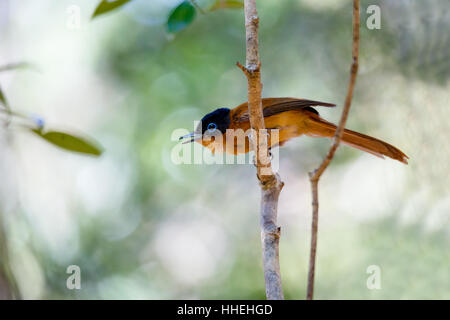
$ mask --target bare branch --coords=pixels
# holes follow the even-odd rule
[[[319,206],[318,195],[318,183],[320,178],[332,160],[336,151],[340,144],[350,109],[358,70],[359,46],[359,33],[360,25],[359,4],[359,0],[353,0],[353,33],[352,56],[353,59],[350,71],[350,77],[348,89],[344,107],[338,126],[336,130],[333,142],[325,158],[317,169],[309,173],[312,193],[312,206],[313,210],[312,219],[311,243],[307,293],[307,300],[313,300],[314,287],[315,265],[317,245],[318,219],[318,210]]]
[[[20,292],[10,266],[10,261],[8,253],[7,239],[5,230],[3,224],[2,218],[0,213],[0,300],[21,299]]]
[[[255,164],[257,168],[257,176],[260,182],[261,190],[261,203],[260,214],[261,236],[263,256],[263,264],[267,299],[284,299],[282,290],[279,260],[279,247],[280,229],[277,225],[277,216],[278,198],[283,185],[278,175],[273,173],[271,166],[270,157],[268,151],[267,136],[264,132],[265,126],[262,108],[261,93],[262,95],[261,72],[260,74],[261,64],[259,59],[258,40],[258,27],[259,19],[257,15],[256,4],[256,0],[245,0],[244,4],[246,37],[246,67],[237,62],[237,66],[243,71],[247,78],[248,86],[248,104],[251,128],[256,132],[251,137],[251,142],[254,147],[255,155]]]

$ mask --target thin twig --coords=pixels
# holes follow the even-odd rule
[[[3,222],[0,216],[0,300],[21,299],[20,292],[9,263],[8,250],[6,240],[6,234],[2,224]]]
[[[190,0],[191,4],[196,8],[198,9],[201,14],[206,14],[206,13],[200,5],[199,6],[196,0]]]
[[[243,71],[247,78],[248,86],[248,105],[251,127],[255,134],[251,134],[251,142],[255,150],[255,164],[257,168],[257,176],[260,182],[261,190],[261,198],[260,219],[263,262],[266,292],[267,299],[284,299],[282,288],[279,261],[279,247],[280,229],[277,225],[277,215],[278,199],[283,185],[278,174],[274,174],[271,167],[270,157],[268,153],[267,135],[261,130],[265,130],[261,96],[262,90],[258,44],[258,25],[259,19],[257,15],[256,4],[255,0],[245,0],[244,4],[246,37],[246,66],[242,66],[239,62],[237,65]]]
[[[318,195],[318,183],[320,178],[332,160],[336,151],[340,144],[350,109],[358,70],[359,46],[359,33],[360,25],[359,4],[359,0],[353,0],[353,33],[352,56],[353,59],[350,71],[350,77],[348,89],[344,107],[339,123],[334,136],[334,140],[325,158],[317,169],[309,173],[312,193],[312,206],[313,210],[312,217],[311,245],[308,278],[307,297],[308,301],[313,299],[314,285],[315,265],[316,257],[318,222],[318,210],[319,206]]]

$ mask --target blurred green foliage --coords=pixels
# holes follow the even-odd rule
[[[78,137],[64,132],[52,131],[43,132],[43,129],[45,124],[44,120],[38,117],[34,117],[34,118],[12,110],[0,86],[0,115],[7,116],[5,122],[7,127],[9,126],[12,120],[11,118],[15,117],[33,123],[21,126],[27,129],[51,144],[66,150],[96,156],[100,156],[102,152],[98,144],[88,141],[88,138]],[[2,66],[0,66],[0,72],[31,67],[31,65],[27,63],[18,63]]]
[[[192,129],[193,121],[218,107],[234,107],[246,99],[246,79],[234,63],[246,60],[243,10],[219,10],[200,14],[180,33],[167,33],[167,18],[182,1],[154,2],[134,0],[113,14],[87,26],[86,50],[94,62],[91,67],[107,91],[94,87],[92,92],[105,92],[95,135],[104,144],[105,152],[97,165],[82,161],[66,184],[69,192],[59,194],[67,206],[57,216],[67,216],[70,222],[62,234],[51,238],[41,225],[52,217],[43,211],[37,218],[23,202],[15,208],[14,224],[9,218],[8,233],[15,258],[32,267],[25,275],[12,261],[19,284],[26,298],[40,282],[39,298],[123,298],[171,299],[175,298],[264,299],[264,284],[261,266],[258,210],[259,196],[254,167],[250,165],[174,165],[169,156],[177,141],[170,140],[173,130],[180,128]],[[348,127],[384,139],[405,151],[411,159],[409,167],[381,160],[345,147],[340,148],[320,186],[321,203],[316,291],[317,299],[373,299],[450,298],[448,246],[450,242],[449,230],[448,147],[449,129],[446,118],[450,72],[448,66],[448,1],[435,1],[432,5],[418,1],[377,1],[382,13],[382,26],[379,31],[365,28],[366,8],[372,1],[362,1],[360,70]],[[337,121],[346,90],[351,59],[351,1],[259,1],[263,96],[295,96],[337,103],[339,108],[319,111],[327,120]],[[307,172],[317,165],[329,146],[328,140],[300,138],[280,150],[280,175],[286,184],[280,198],[279,222],[282,228],[280,260],[285,296],[289,299],[305,299],[310,217],[310,194]],[[67,290],[65,281],[68,264],[80,265],[82,274],[82,290]],[[377,264],[382,270],[381,290],[368,290],[366,268]],[[142,16],[143,9],[158,3],[162,9],[160,18]],[[101,36],[92,40],[94,30],[104,30]],[[40,204],[46,204],[44,195],[36,194]],[[214,3],[198,1],[203,9]]]

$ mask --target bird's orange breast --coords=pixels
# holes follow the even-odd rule
[[[268,134],[268,142],[270,147],[281,146],[287,141],[295,137],[298,137],[306,132],[307,123],[306,119],[312,115],[310,111],[292,110],[269,116],[264,118],[265,124]],[[241,121],[239,122],[233,121],[233,109],[230,116],[232,120],[226,134],[222,136],[222,143],[212,143],[209,141],[202,141],[203,146],[207,147],[214,152],[225,152],[236,155],[249,152],[251,149],[248,135],[249,135],[251,126],[249,121]]]

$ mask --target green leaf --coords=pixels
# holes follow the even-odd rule
[[[87,141],[85,138],[81,138],[70,134],[57,131],[44,132],[40,130],[36,129],[32,129],[33,132],[48,142],[61,148],[70,151],[97,156],[101,156],[102,152],[101,148],[95,145],[95,143]]]
[[[244,4],[242,1],[228,0],[217,0],[209,9],[209,11],[212,11],[220,9],[239,9],[244,8]]]
[[[22,62],[18,63],[8,64],[0,66],[0,72],[3,72],[18,69],[37,69],[30,64],[26,62]]]
[[[180,31],[185,28],[194,20],[196,13],[194,6],[188,1],[184,1],[174,9],[169,16],[167,23],[167,27],[169,32],[176,32]]]
[[[107,13],[116,9],[122,6],[131,1],[132,0],[120,0],[112,1],[102,0],[97,7],[94,12],[92,16],[92,19],[100,15]]]

